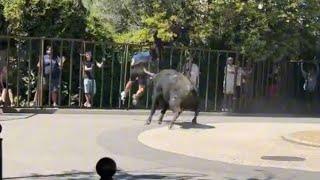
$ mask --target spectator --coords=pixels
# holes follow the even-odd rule
[[[243,78],[244,72],[243,68],[240,66],[240,62],[241,61],[237,60],[235,62],[235,72],[236,80],[236,84],[235,91],[236,89],[235,95],[236,93],[235,97],[237,98],[237,108],[240,104],[240,99],[242,92],[241,93],[242,89],[241,86],[243,82]]]
[[[92,55],[91,51],[87,51],[85,54],[85,59],[83,72],[84,76],[84,89],[86,101],[84,104],[84,106],[89,108],[92,107],[93,103],[93,98],[96,92],[96,84],[94,76],[94,65],[96,64],[98,68],[101,68],[103,64],[103,61],[102,63],[94,62],[92,59]]]
[[[7,66],[5,66],[1,69],[0,70],[0,86],[1,90],[0,105],[5,104],[7,98],[7,94],[9,95],[9,99],[10,101],[11,107],[13,107],[15,106],[14,102],[12,89],[10,87],[8,82],[7,81],[7,77],[6,77],[8,72],[7,70]],[[10,78],[9,76],[8,78]]]
[[[55,107],[57,107],[57,103],[58,91],[60,87],[59,80],[60,75],[63,64],[66,58],[62,57],[63,58],[58,57],[54,59],[52,55],[53,51],[51,46],[46,47],[46,53],[43,58],[43,76],[44,74],[43,81],[43,85],[44,89],[47,85],[48,86],[50,91],[51,91],[51,96],[54,108]],[[36,91],[32,105],[35,105],[38,101],[39,90],[40,84],[38,84],[38,87]],[[38,68],[40,68],[40,60],[37,65]],[[51,76],[51,81],[49,85],[50,78]]]
[[[303,88],[305,92],[305,96],[308,104],[307,103],[309,110],[311,105],[310,102],[313,103],[314,99],[314,96],[317,84],[317,80],[319,73],[319,67],[318,63],[314,62],[313,63],[315,67],[316,68],[310,68],[308,72],[304,70],[304,63],[301,63],[301,71],[303,76],[305,80],[303,87]]]
[[[232,57],[228,57],[227,59],[226,66],[224,70],[224,80],[223,85],[224,101],[222,111],[230,111],[232,106],[232,102],[234,93],[235,77],[235,67],[233,64],[233,59]]]
[[[184,65],[183,70],[183,74],[190,79],[190,80],[196,89],[200,88],[199,87],[199,73],[200,75],[199,67],[194,63],[192,62],[194,61],[193,57],[189,57],[187,60],[187,63]]]
[[[130,89],[131,89],[134,82],[138,82],[139,86],[138,91],[132,96],[133,100],[132,101],[133,105],[137,105],[139,98],[143,95],[147,81],[148,75],[146,72],[146,69],[149,63],[154,61],[154,60],[158,59],[156,55],[152,52],[152,48],[147,52],[140,52],[135,54],[132,58],[130,73],[130,79],[127,83],[124,91],[121,92],[121,100],[124,102],[128,94]]]

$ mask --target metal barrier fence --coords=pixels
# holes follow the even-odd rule
[[[98,42],[75,39],[45,38],[31,37],[0,36],[0,67],[8,67],[4,80],[13,91],[15,107],[52,107],[52,95],[50,86],[53,80],[51,74],[45,78],[43,62],[46,46],[52,46],[54,58],[64,56],[66,60],[59,75],[58,104],[60,108],[83,108],[84,99],[83,76],[84,51],[92,51],[94,61],[100,62],[105,58],[104,68],[95,68],[94,74],[96,82],[97,92],[94,98],[93,108],[130,108],[131,97],[126,105],[121,104],[120,96],[130,75],[130,64],[131,58],[135,52],[148,50],[149,46],[133,44],[120,44],[105,42]],[[268,61],[259,62],[249,61],[242,55],[235,51],[180,47],[164,47],[159,64],[155,67],[149,66],[152,72],[161,69],[176,69],[181,72],[188,56],[192,54],[200,70],[199,85],[199,92],[202,102],[201,111],[222,111],[225,97],[224,88],[226,61],[228,57],[233,57],[237,66],[233,66],[235,71],[233,100],[231,109],[241,111],[260,111],[270,107],[277,107],[280,103],[283,111],[289,111],[291,99],[300,100],[303,95],[303,79],[298,64],[285,61],[275,63]],[[151,89],[147,89],[137,108],[149,108],[151,103]],[[277,99],[273,103],[268,104],[272,99]]]

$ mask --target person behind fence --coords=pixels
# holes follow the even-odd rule
[[[233,59],[232,57],[228,57],[227,59],[226,66],[224,70],[224,76],[223,87],[224,99],[222,111],[230,111],[232,106],[232,102],[234,93],[235,77],[235,67],[233,64]]]
[[[58,96],[58,91],[60,87],[60,82],[59,82],[61,70],[65,59],[64,57],[59,57],[53,58],[53,50],[51,46],[46,47],[46,53],[43,57],[43,82],[42,87],[46,89],[48,86],[51,93],[51,99],[54,107],[58,106],[57,102]],[[40,84],[38,84],[38,87],[36,91],[32,105],[35,105],[38,101],[39,96]],[[40,70],[40,60],[37,65],[37,66]]]
[[[7,79],[7,75],[8,71],[7,70],[7,66],[4,66],[4,67],[0,69],[0,85],[1,93],[0,102],[0,106],[4,104],[5,104],[7,98],[7,94],[9,95],[9,99],[10,101],[11,107],[13,107],[15,106],[13,97],[13,93],[9,83],[8,83]],[[11,78],[11,76],[9,73],[8,78]]]
[[[317,85],[317,81],[319,73],[319,65],[317,62],[313,61],[314,67],[309,69],[310,70],[306,71],[304,69],[304,64],[302,61],[301,66],[301,71],[303,76],[305,80],[303,87],[304,92],[305,90],[306,99],[308,103],[309,108],[310,106],[310,102],[312,103],[314,99],[315,92]]]
[[[103,64],[103,62],[101,63],[94,61],[93,60],[91,51],[87,51],[84,55],[85,55],[85,60],[83,64],[84,65],[83,72],[84,82],[83,80],[84,86],[84,91],[86,100],[84,104],[85,107],[92,107],[93,103],[93,98],[96,93],[96,82],[94,76],[94,68],[96,64],[98,68],[101,68]]]
[[[138,90],[137,91],[132,97],[132,101],[133,105],[137,105],[139,98],[143,95],[147,81],[148,75],[145,71],[149,63],[155,61],[157,57],[152,53],[152,49],[149,50],[151,51],[139,52],[133,55],[131,62],[130,73],[130,78],[126,85],[125,90],[121,92],[121,100],[124,102],[134,82],[138,82],[139,86]]]
[[[236,60],[235,63],[235,72],[236,80],[236,84],[235,91],[236,89],[235,96],[237,99],[237,106],[241,105],[240,104],[240,100],[242,92],[242,87],[241,87],[243,83],[244,70],[243,69],[240,65],[240,61],[238,60]]]
[[[194,59],[193,57],[189,57],[188,56],[187,61],[183,68],[183,74],[189,79],[190,79],[191,82],[198,91],[199,85],[199,73],[200,75],[199,66],[198,68],[197,64],[193,63]]]

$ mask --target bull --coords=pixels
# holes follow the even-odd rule
[[[172,110],[174,114],[173,118],[169,126],[170,130],[176,120],[184,110],[189,110],[194,111],[194,118],[192,119],[192,123],[195,124],[197,123],[197,117],[199,113],[199,107],[200,101],[196,89],[189,79],[181,73],[171,69],[165,69],[156,74],[151,73],[146,70],[144,71],[152,77],[151,83],[153,87],[152,102],[151,111],[149,116],[146,122],[146,126],[150,124],[153,116],[157,108],[161,108],[161,114],[158,123],[161,124],[165,114],[168,109]]]

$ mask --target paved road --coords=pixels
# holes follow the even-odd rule
[[[319,179],[320,172],[313,172],[294,170],[237,165],[179,155],[150,148],[138,142],[137,138],[140,133],[151,128],[159,127],[155,120],[151,126],[143,126],[146,115],[138,113],[127,114],[121,113],[78,114],[9,114],[1,115],[0,119],[3,129],[4,148],[3,152],[4,160],[4,178],[9,179],[98,179],[94,169],[98,159],[104,156],[109,156],[116,160],[120,171],[116,174],[116,179],[226,179],[230,180],[245,179]],[[293,122],[314,123],[320,123],[320,118],[294,118],[238,117],[210,116],[199,116],[199,123],[242,122],[280,122],[289,123]],[[181,121],[191,119],[190,115],[180,117]],[[190,147],[196,150],[197,147]],[[171,119],[167,116],[166,120]]]

